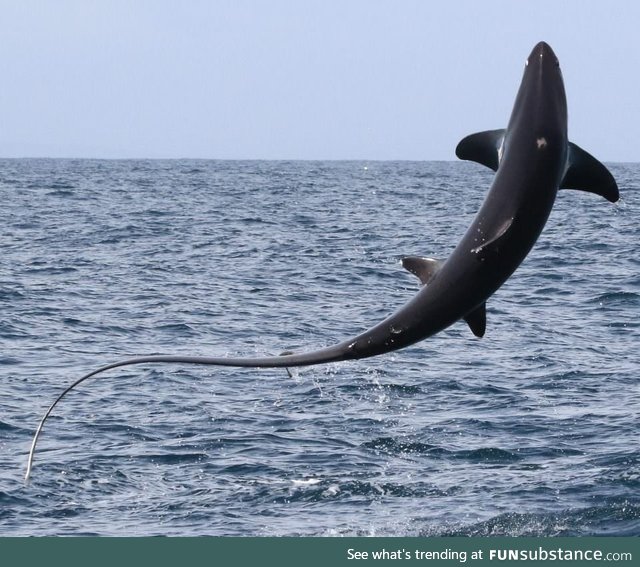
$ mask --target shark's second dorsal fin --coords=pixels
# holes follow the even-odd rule
[[[413,256],[409,256],[402,259],[402,263],[403,267],[418,277],[423,285],[427,285],[439,270],[443,262],[433,258]],[[486,305],[483,301],[483,303],[464,317],[464,319],[475,336],[480,337],[484,336],[486,325]]]
[[[568,153],[568,168],[560,186],[561,189],[577,189],[593,193],[602,196],[611,202],[616,202],[619,198],[619,193],[616,181],[605,165],[587,152],[575,144],[570,142]]]
[[[502,149],[505,133],[505,129],[499,129],[480,132],[472,134],[462,139],[456,147],[456,156],[460,159],[474,161],[491,168],[493,171],[497,171],[502,157]]]
[[[418,277],[423,285],[426,285],[433,277],[436,274],[443,262],[433,258],[413,256],[407,256],[402,259],[402,264],[404,268]]]

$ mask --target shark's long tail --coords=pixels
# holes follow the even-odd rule
[[[224,366],[233,367],[268,368],[281,368],[305,366],[358,358],[348,342],[306,353],[257,358],[248,358],[158,355],[143,356],[124,360],[103,366],[81,377],[66,388],[54,401],[49,407],[42,418],[34,435],[29,454],[25,476],[25,482],[28,481],[31,473],[36,446],[45,422],[56,406],[68,393],[83,382],[90,378],[109,370],[130,365],[163,363]]]

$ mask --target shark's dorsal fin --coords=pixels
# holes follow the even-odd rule
[[[486,326],[486,302],[483,303],[464,317],[464,318],[472,332],[477,337],[484,337]]]
[[[413,256],[409,256],[402,259],[402,264],[404,268],[418,277],[423,285],[425,285],[430,281],[440,268],[443,262],[433,258]]]
[[[474,161],[491,168],[493,171],[497,171],[502,157],[502,149],[505,133],[505,129],[499,129],[480,132],[472,134],[462,139],[456,147],[456,156],[460,159]]]
[[[570,142],[569,146],[567,164],[568,162],[568,168],[560,186],[561,189],[576,189],[594,193],[603,197],[612,202],[616,202],[619,198],[619,191],[615,180],[605,165],[587,152],[575,144]]]

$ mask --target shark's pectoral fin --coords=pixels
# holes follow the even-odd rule
[[[568,167],[560,187],[562,189],[576,189],[594,193],[603,197],[612,202],[616,202],[619,198],[619,191],[615,180],[605,165],[599,161],[587,152],[575,144],[570,142],[569,144]]]
[[[456,154],[459,159],[474,161],[486,166],[497,172],[502,155],[502,149],[505,133],[504,129],[495,130],[485,131],[472,134],[462,139],[456,147]]]
[[[486,303],[484,302],[474,310],[467,314],[464,318],[470,329],[476,337],[483,337],[486,329]]]
[[[479,260],[484,261],[488,254],[498,253],[503,239],[512,225],[514,219],[510,218],[503,223],[499,228],[496,234],[476,247],[470,250],[472,253],[476,254]]]
[[[425,285],[430,281],[440,268],[443,262],[433,258],[413,256],[409,256],[402,259],[402,264],[404,268],[418,277],[423,285]]]

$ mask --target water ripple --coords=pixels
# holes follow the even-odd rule
[[[30,486],[21,482],[30,440],[42,412],[63,387],[92,368],[137,354],[261,355],[324,346],[345,339],[376,323],[414,295],[419,284],[397,264],[408,253],[446,258],[471,221],[494,174],[471,163],[111,160],[0,160],[0,193],[3,198],[0,276],[0,526],[4,535],[637,535],[640,531],[640,463],[637,450],[639,345],[638,165],[612,165],[624,198],[617,208],[592,195],[563,191],[536,246],[510,280],[488,301],[487,334],[480,341],[461,322],[423,343],[380,358],[299,369],[290,376],[283,370],[164,366],[122,368],[87,381],[59,405],[45,427]]]

